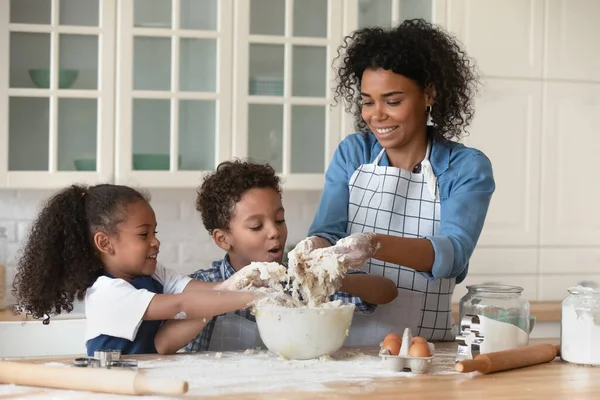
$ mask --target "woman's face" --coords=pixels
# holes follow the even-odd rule
[[[397,74],[391,71],[378,68],[371,68],[364,71],[361,82],[361,92],[362,104],[361,113],[362,117],[381,145],[386,149],[399,148],[403,147],[421,135],[426,135],[427,106],[431,104],[429,98],[416,82],[402,75]]]

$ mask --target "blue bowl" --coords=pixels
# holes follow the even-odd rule
[[[169,162],[170,158],[168,154],[133,154],[133,170],[169,170]],[[178,167],[180,167],[182,158],[179,154],[178,161]]]
[[[81,171],[96,171],[96,160],[94,159],[75,159],[74,163],[76,170]]]
[[[29,69],[29,75],[36,87],[41,88],[46,88],[46,89],[50,87],[50,69]],[[78,76],[79,71],[70,69],[59,69],[59,89],[69,89],[73,85],[76,80]]]

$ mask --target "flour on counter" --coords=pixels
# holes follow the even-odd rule
[[[292,391],[327,393],[331,384],[343,383],[349,395],[380,378],[400,378],[398,384],[402,384],[402,379],[410,379],[419,375],[408,372],[394,372],[387,369],[375,349],[354,348],[350,349],[343,348],[329,357],[304,361],[294,360],[279,360],[277,356],[265,350],[255,350],[254,354],[245,354],[241,352],[221,352],[222,358],[215,358],[216,352],[184,354],[138,362],[139,371],[151,377],[179,379],[186,380],[189,384],[189,391],[186,397],[235,396],[244,393],[282,393]],[[69,400],[74,399],[107,400],[126,400],[134,397],[129,396],[27,387],[11,385],[0,385],[0,395],[27,394],[30,399],[46,399]],[[454,369],[455,348],[437,351],[428,375],[458,374]],[[160,396],[138,396],[134,398],[148,400],[165,400],[173,398]]]

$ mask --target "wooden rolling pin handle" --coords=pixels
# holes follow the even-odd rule
[[[188,389],[188,384],[186,381],[169,379],[148,377],[142,374],[136,374],[134,382],[134,388],[135,394],[142,395],[153,395],[157,394],[170,395],[175,395],[187,393]]]
[[[456,371],[464,373],[468,373],[489,368],[489,360],[476,358],[472,360],[466,360],[458,362],[455,366]]]
[[[0,362],[0,383],[33,386],[48,388],[76,390],[117,394],[140,395],[178,395],[186,393],[189,385],[185,381],[147,377],[141,373],[129,370],[121,370],[97,368],[86,368],[51,366],[13,362]]]
[[[555,359],[560,352],[560,347],[555,345],[545,344],[537,345],[484,354],[480,354],[473,360],[467,360],[459,362],[455,365],[455,369],[459,372],[470,372],[477,371],[484,374],[513,369],[549,362]]]

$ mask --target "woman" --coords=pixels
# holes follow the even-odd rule
[[[359,132],[349,136],[340,143],[326,174],[326,182],[318,210],[306,239],[299,245],[304,249],[328,246],[349,234],[356,234],[357,248],[368,261],[362,268],[369,273],[386,276],[396,282],[400,294],[391,304],[380,305],[372,315],[356,315],[347,344],[377,344],[390,332],[400,333],[406,327],[429,340],[454,340],[456,334],[451,317],[451,300],[455,285],[465,279],[469,261],[481,232],[495,185],[490,161],[481,151],[456,143],[474,116],[473,99],[478,83],[474,65],[452,36],[422,20],[409,20],[392,29],[362,28],[346,38],[339,51],[341,61],[335,98],[345,101],[347,111],[353,112]]]

